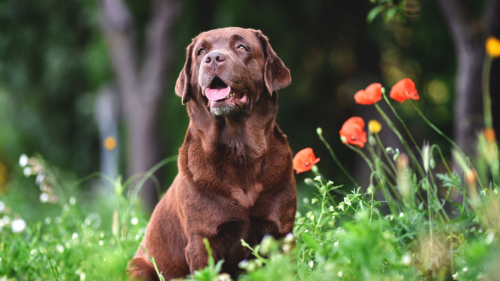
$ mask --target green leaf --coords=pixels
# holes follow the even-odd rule
[[[393,7],[389,9],[388,9],[386,13],[386,16],[388,20],[392,20],[395,16],[397,13],[399,9],[398,7]]]
[[[218,274],[221,271],[222,265],[224,262],[224,260],[222,259],[220,260],[219,260],[215,266],[215,267],[214,271]]]
[[[316,239],[315,239],[308,234],[306,233],[305,233],[301,235],[301,237],[307,245],[311,248],[315,250],[319,250],[321,247]]]
[[[377,6],[373,8],[372,8],[368,14],[367,17],[367,22],[370,23],[383,11],[384,7],[385,6]]]

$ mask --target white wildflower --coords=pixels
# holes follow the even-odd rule
[[[314,182],[311,178],[307,178],[305,179],[304,180],[305,184],[310,186],[314,186]]]
[[[330,212],[334,212],[334,207],[332,206],[329,207]]]
[[[282,249],[283,253],[288,253],[291,249],[291,248],[290,244],[284,244],[283,246],[282,244]]]
[[[49,194],[48,194],[44,192],[40,194],[40,200],[43,204],[44,203],[48,202],[49,198]]]
[[[73,206],[76,204],[76,200],[75,197],[70,197],[69,200],[69,204]]]
[[[240,261],[238,264],[239,267],[243,269],[244,269],[248,266],[249,262],[249,261],[245,259],[245,260]]]
[[[35,180],[37,185],[38,185],[42,184],[45,178],[45,174],[43,173],[39,173],[36,178],[36,180]]]
[[[103,240],[99,240],[99,243],[98,241],[99,246],[103,246],[104,242]]]
[[[293,242],[294,242],[295,238],[293,234],[294,233],[288,233],[285,237],[283,241],[284,243],[289,244]]]
[[[12,230],[14,233],[18,233],[22,232],[26,228],[26,224],[24,220],[22,219],[14,219],[11,224]]]
[[[269,251],[272,244],[274,240],[272,236],[268,235],[266,235],[262,240],[260,246],[259,252],[264,255],[266,255]]]
[[[404,213],[402,212],[400,212],[399,216],[402,217],[404,216]]]
[[[342,277],[343,275],[342,271],[339,271],[337,275],[339,276],[337,277]]]
[[[485,240],[488,245],[492,243],[494,241],[495,235],[493,232],[489,232],[487,236],[486,235],[486,240]]]
[[[37,254],[37,250],[36,249],[32,249],[30,252],[31,255],[33,256]]]
[[[367,189],[367,194],[372,195],[374,192],[374,188],[371,184]]]
[[[2,217],[2,221],[4,225],[9,225],[11,224],[11,220],[9,216],[5,215]]]
[[[453,280],[458,280],[459,275],[457,271],[456,273],[452,275]]]
[[[467,272],[468,271],[468,267],[464,267],[462,270],[464,271],[462,272]]]
[[[56,246],[56,250],[60,253],[63,253],[64,251],[64,246],[63,246],[59,244]]]
[[[28,164],[29,160],[28,156],[24,154],[23,153],[20,157],[19,161],[19,165],[22,167],[24,167]]]
[[[25,167],[23,171],[23,174],[27,177],[31,176],[32,175],[32,171],[31,167]]]
[[[230,281],[231,279],[230,275],[226,273],[221,273],[218,277],[217,281]]]
[[[410,255],[409,254],[405,254],[402,258],[402,261],[403,265],[408,266],[411,264],[412,259]]]
[[[84,281],[86,278],[86,274],[83,272],[81,272],[80,275],[80,281]]]
[[[344,197],[344,201],[345,205],[351,206],[351,203],[349,198],[348,197]]]
[[[341,202],[338,206],[337,208],[342,210],[343,212],[345,210],[344,206],[344,202]]]
[[[311,260],[310,262],[309,260],[309,265],[312,269],[314,265],[314,262]]]
[[[76,232],[72,234],[72,238],[73,240],[78,239],[79,236],[78,233],[77,234]]]
[[[131,224],[133,225],[137,225],[138,223],[138,218],[134,217],[131,219]]]
[[[338,247],[339,244],[338,239],[335,243],[334,241],[334,247]]]

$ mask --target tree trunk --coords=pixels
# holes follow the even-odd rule
[[[485,53],[484,49],[485,37],[482,28],[478,28],[472,16],[472,12],[466,7],[463,0],[438,0],[441,8],[452,34],[458,59],[458,68],[456,77],[455,88],[454,137],[456,143],[470,156],[475,155],[477,134],[484,126],[481,79],[482,75],[482,66],[484,61]]]
[[[120,96],[122,101],[122,112],[126,127],[128,140],[127,171],[129,177],[146,172],[150,169],[161,159],[158,135],[158,121],[161,98],[166,84],[167,71],[173,47],[169,44],[171,37],[171,28],[178,10],[177,5],[173,0],[152,0],[152,7],[151,18],[147,28],[144,50],[144,54],[138,54],[135,44],[133,19],[123,0],[100,0],[100,4],[102,28],[106,37],[113,67],[115,72]],[[142,187],[139,194],[148,210],[153,209],[158,200],[158,195],[154,181],[148,179]]]

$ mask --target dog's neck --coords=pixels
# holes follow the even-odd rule
[[[214,163],[221,161],[231,161],[233,165],[247,165],[259,160],[266,153],[268,148],[267,143],[270,138],[274,137],[275,122],[277,107],[276,93],[271,97],[267,97],[255,103],[249,115],[245,115],[225,117],[212,117],[207,109],[203,108],[193,100],[188,103],[188,111],[191,117],[190,132],[188,133],[199,135],[202,142],[202,146],[206,156]]]

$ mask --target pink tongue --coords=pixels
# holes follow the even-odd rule
[[[209,100],[214,101],[221,100],[230,93],[231,89],[229,86],[224,87],[226,88],[215,89],[207,88],[206,91],[206,96]]]

